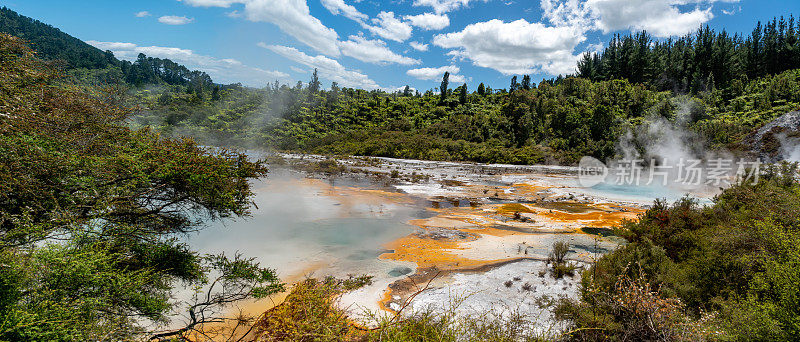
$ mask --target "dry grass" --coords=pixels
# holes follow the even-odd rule
[[[456,313],[460,300],[454,300],[449,309],[427,309],[411,313],[402,311],[396,315],[382,315],[375,313],[366,313],[366,317],[371,317],[371,328],[356,324],[348,318],[344,311],[337,308],[335,304],[340,295],[348,288],[345,282],[329,278],[323,281],[308,279],[295,285],[284,303],[267,312],[256,328],[257,341],[466,341],[545,341],[543,337],[533,332],[534,321],[515,311],[500,318],[489,314],[465,317]]]

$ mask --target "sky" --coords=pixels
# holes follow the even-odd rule
[[[766,21],[775,16],[800,15],[800,0],[388,0],[145,0],[129,1],[107,0],[0,0],[0,4],[25,15],[52,25],[103,50],[112,50],[117,58],[132,60],[141,52],[153,57],[167,58],[191,68],[206,71],[217,83],[237,83],[259,88],[276,81],[292,85],[299,81],[308,82],[315,68],[325,89],[334,81],[343,87],[393,91],[407,86],[422,91],[437,88],[445,71],[449,71],[451,85],[465,83],[473,90],[481,82],[493,88],[507,88],[512,76],[529,74],[535,80],[573,73],[578,58],[586,51],[599,51],[616,34],[645,30],[659,40],[682,35],[705,25],[735,33],[750,33],[758,20]]]

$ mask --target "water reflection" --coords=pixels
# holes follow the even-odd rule
[[[344,178],[333,181],[308,179],[298,172],[280,168],[273,169],[268,178],[254,182],[255,204],[251,217],[214,223],[209,227],[189,237],[189,244],[205,253],[221,253],[232,254],[238,252],[257,259],[262,265],[276,269],[282,278],[298,277],[310,272],[317,276],[330,274],[340,276],[352,273],[362,273],[387,276],[398,267],[408,267],[404,264],[376,258],[386,251],[382,246],[386,243],[407,235],[413,231],[413,227],[406,224],[409,220],[431,216],[412,203],[404,203],[377,195],[373,196],[357,191],[348,191],[349,187],[382,189],[382,185],[371,183],[367,180],[357,180]]]

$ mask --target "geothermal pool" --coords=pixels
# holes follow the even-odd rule
[[[210,227],[189,238],[189,243],[205,253],[221,253],[232,254],[238,251],[247,256],[257,258],[262,265],[275,269],[282,279],[296,279],[300,277],[332,275],[341,276],[353,273],[373,274],[378,278],[398,273],[396,269],[407,268],[407,263],[400,263],[377,259],[385,251],[384,244],[407,235],[414,230],[406,222],[431,215],[410,202],[396,199],[396,194],[381,190],[382,186],[370,181],[334,180],[306,178],[304,174],[285,168],[272,168],[269,177],[256,181],[253,185],[255,206],[250,217],[213,223]]]
[[[374,284],[343,296],[339,304],[357,317],[365,311],[387,313],[397,310],[421,285],[430,281],[431,287],[415,297],[408,311],[445,306],[453,297],[468,296],[457,311],[466,315],[502,308],[532,312],[540,323],[547,324],[551,314],[541,304],[543,300],[576,296],[579,275],[557,280],[545,275],[547,254],[555,241],[567,241],[570,245],[569,259],[585,268],[598,256],[612,250],[621,243],[617,238],[596,232],[635,218],[657,197],[673,201],[685,194],[666,188],[600,185],[586,189],[578,187],[573,169],[562,167],[462,164],[379,158],[350,158],[338,160],[349,172],[334,177],[304,173],[287,166],[272,166],[269,177],[254,182],[255,204],[252,217],[213,223],[211,227],[189,237],[189,243],[204,253],[240,253],[255,258],[263,265],[275,269],[285,282],[290,283],[308,276],[318,277],[368,274],[374,276]],[[323,157],[284,155],[291,164],[315,163]],[[267,310],[274,302],[250,305],[251,310]],[[709,196],[700,194],[702,202]]]

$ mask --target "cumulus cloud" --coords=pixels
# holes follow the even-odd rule
[[[393,12],[387,12],[383,11],[378,14],[379,15],[371,20],[374,25],[365,27],[371,32],[383,38],[400,42],[404,41],[411,37],[412,31],[412,27],[407,23],[401,21],[395,17]]]
[[[409,16],[405,16],[404,19],[410,22],[411,25],[421,28],[425,30],[440,30],[445,28],[449,26],[450,22],[449,17],[445,14],[441,14],[425,13],[419,15]]]
[[[286,58],[308,67],[317,69],[321,77],[336,82],[345,87],[356,87],[370,90],[382,88],[376,82],[372,80],[366,75],[357,71],[348,70],[337,61],[328,57],[322,55],[312,56],[306,54],[296,49],[297,48],[275,45],[269,45],[262,42],[258,45]]]
[[[375,35],[379,36],[382,38],[400,42],[407,40],[411,35],[413,30],[412,23],[405,22],[395,17],[394,13],[383,11],[378,14],[376,18],[369,19],[367,15],[360,12],[354,7],[345,3],[344,0],[321,0],[322,4],[334,15],[343,15],[348,18],[355,21]]]
[[[433,36],[433,44],[445,48],[452,49],[448,54],[454,57],[471,60],[474,65],[494,69],[506,75],[517,74],[528,74],[542,71],[551,74],[564,74],[573,72],[579,55],[572,55],[575,48],[586,39],[582,31],[571,27],[549,27],[539,23],[530,23],[523,19],[508,23],[495,19],[485,22],[470,24],[461,31]]]
[[[466,7],[470,2],[481,1],[485,2],[489,0],[414,0],[413,5],[416,6],[427,6],[432,7],[437,14],[439,14],[455,10],[461,7]]]
[[[364,14],[357,10],[354,6],[346,4],[343,0],[321,0],[322,5],[332,13],[332,14],[337,15],[341,14],[350,19],[358,22],[363,23],[368,19],[368,15]]]
[[[151,14],[147,11],[142,11],[135,13],[135,16],[139,18],[141,18],[151,16]]]
[[[333,56],[339,56],[340,52],[337,45],[338,35],[336,31],[322,24],[320,20],[311,15],[306,0],[181,0],[189,5],[207,7],[229,7],[234,4],[244,4],[244,11],[242,15],[250,21],[259,22],[269,22],[276,25],[284,32],[321,53]]]
[[[417,51],[427,51],[428,49],[428,44],[423,44],[419,42],[413,41],[408,44]]]
[[[684,34],[698,28],[702,24],[714,18],[710,7],[705,9],[696,8],[687,12],[682,12],[675,6],[680,1],[670,0],[644,0],[633,3],[627,0],[591,0],[588,4],[592,14],[596,17],[596,27],[606,33],[617,30],[626,29],[645,30],[658,37],[666,37]]]
[[[340,42],[339,47],[343,55],[352,57],[364,62],[380,64],[397,63],[397,64],[408,65],[420,64],[421,61],[394,53],[387,47],[385,42],[380,40],[370,40],[360,36],[350,35],[348,41]]]
[[[176,16],[171,15],[167,16],[162,16],[157,19],[161,23],[169,25],[183,25],[191,23],[194,21],[194,18],[189,18],[185,16]]]
[[[639,30],[645,30],[657,37],[666,37],[682,35],[695,29],[713,18],[711,4],[719,0],[640,0],[636,1],[624,0],[541,0],[541,5],[544,17],[553,24],[559,26],[565,25],[578,26],[583,26],[587,29],[601,30],[605,33],[626,29]],[[693,4],[697,6],[692,10],[682,11],[679,6]],[[738,2],[738,0],[722,0],[726,2]]]
[[[438,68],[434,68],[428,67],[408,70],[406,73],[409,76],[422,80],[434,81],[441,80],[445,72],[449,72],[450,74],[449,81],[453,83],[462,83],[466,82],[465,77],[461,75],[457,75],[460,71],[459,67],[452,65],[448,66],[443,66]]]
[[[148,46],[139,46],[133,43],[123,42],[104,42],[91,40],[86,42],[100,49],[112,51],[117,58],[130,61],[135,61],[140,53],[153,57],[169,59],[190,69],[200,70],[209,74],[215,82],[228,83],[241,82],[250,86],[262,86],[276,79],[288,79],[290,75],[277,71],[270,71],[248,66],[234,59],[220,59],[198,54],[191,50],[172,47]]]

